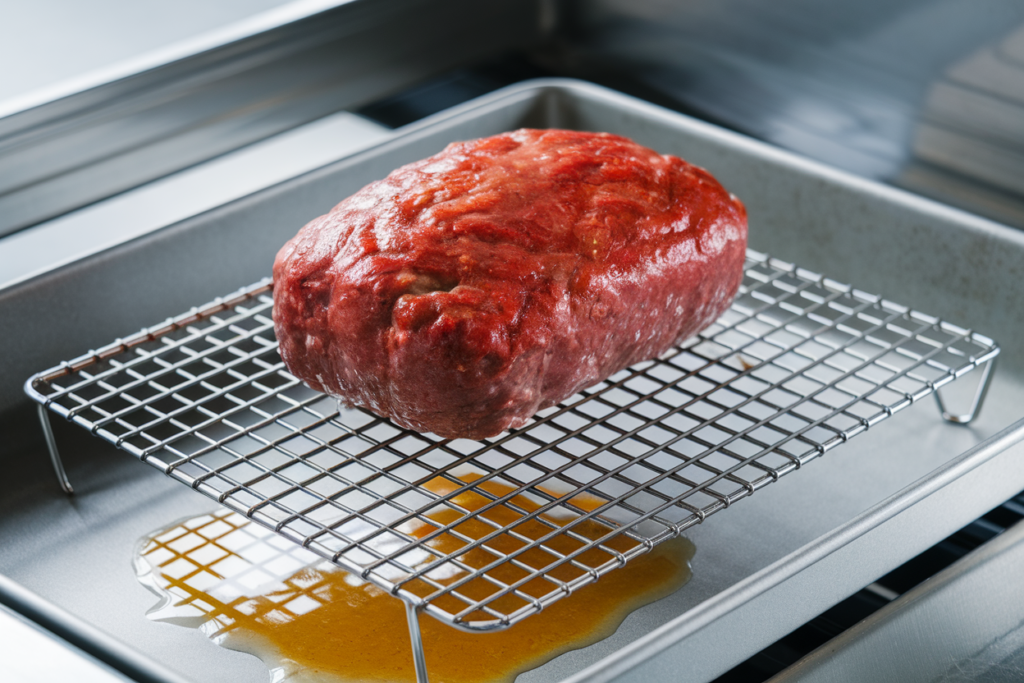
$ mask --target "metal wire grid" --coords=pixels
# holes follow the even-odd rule
[[[270,280],[31,378],[25,388],[35,400],[184,483],[454,626],[467,630],[503,629],[790,472],[999,354],[993,340],[755,252],[749,252],[744,281],[732,308],[708,330],[660,358],[636,365],[536,415],[527,426],[485,441],[449,440],[401,429],[362,409],[339,409],[335,400],[306,388],[283,368],[272,331]]]

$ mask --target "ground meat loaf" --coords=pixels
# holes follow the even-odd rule
[[[520,130],[488,138],[452,144],[436,156],[404,166],[339,203],[331,212],[307,224],[279,251],[274,266],[274,322],[283,358],[290,372],[314,388],[387,417],[403,427],[451,438],[484,438],[525,424],[533,414],[638,361],[655,357],[709,325],[730,305],[742,278],[747,231],[745,208],[707,172],[676,157],[662,155],[617,135],[559,130]]]

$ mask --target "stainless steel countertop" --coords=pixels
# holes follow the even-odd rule
[[[4,680],[10,683],[50,683],[61,680],[79,683],[127,683],[130,679],[46,631],[24,617],[0,604],[0,655]]]
[[[344,2],[340,0],[182,0],[170,3],[153,0],[92,0],[88,3],[69,0],[35,0],[28,2],[6,0],[0,4],[0,63],[9,66],[0,71],[0,117],[16,111],[194,54]]]
[[[837,683],[841,681],[929,681],[935,683],[1009,682],[1024,680],[1024,521],[1010,529],[834,639],[776,677],[769,683]]]

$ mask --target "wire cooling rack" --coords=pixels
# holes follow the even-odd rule
[[[998,348],[993,340],[761,254],[749,251],[744,281],[732,307],[710,329],[656,360],[640,363],[536,415],[527,426],[483,441],[451,440],[404,430],[362,409],[339,409],[336,400],[308,389],[286,371],[279,357],[271,319],[272,284],[267,281],[30,378],[25,389],[39,403],[213,499],[404,599],[408,605],[464,630],[492,630],[513,624],[794,470],[980,365],[986,368],[970,415],[945,417],[967,422],[979,404]]]

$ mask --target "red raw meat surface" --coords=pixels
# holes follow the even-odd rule
[[[636,362],[657,356],[711,324],[730,304],[742,279],[747,232],[745,207],[705,170],[611,134],[526,129],[449,146],[438,155],[404,166],[341,202],[329,213],[309,223],[279,251],[274,266],[274,322],[283,358],[290,372],[313,388],[392,419],[401,426],[450,438],[484,438],[524,424],[536,413]]]

